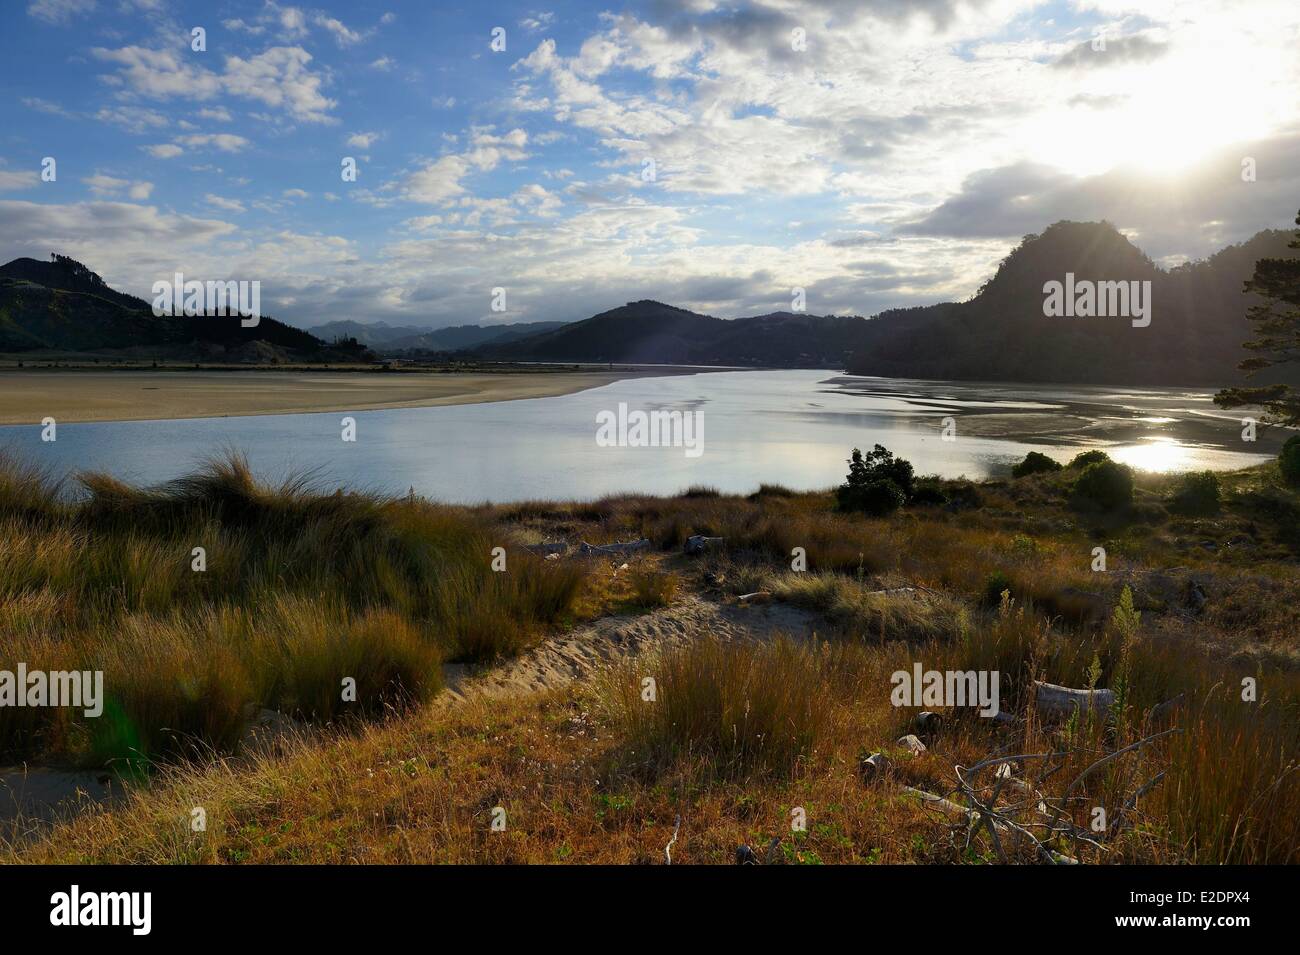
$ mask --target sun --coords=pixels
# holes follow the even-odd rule
[[[1086,88],[1068,97],[1068,107],[1051,110],[1031,126],[1026,151],[1037,159],[1078,176],[1096,175],[1115,169],[1131,169],[1151,176],[1174,177],[1238,144],[1270,134],[1279,117],[1290,115],[1295,105],[1279,103],[1278,84],[1267,82],[1269,54],[1249,46],[1234,46],[1226,42],[1210,49],[1179,48],[1150,63],[1122,67],[1086,79]]]

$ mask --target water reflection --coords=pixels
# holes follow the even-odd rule
[[[714,373],[628,380],[567,396],[487,404],[355,412],[358,440],[354,445],[340,441],[339,418],[349,412],[167,421],[60,425],[57,443],[41,443],[38,427],[0,427],[0,444],[60,475],[78,469],[105,470],[128,480],[152,483],[175,477],[225,447],[243,450],[259,473],[272,480],[296,470],[315,469],[324,481],[402,493],[408,490],[457,503],[535,498],[581,499],[622,492],[673,493],[693,484],[708,484],[728,492],[749,492],[765,481],[802,489],[829,487],[842,481],[849,450],[880,443],[913,462],[918,473],[974,477],[1003,476],[1032,449],[1066,462],[1079,451],[1099,447],[1136,468],[1158,471],[1240,468],[1275,455],[1281,436],[1261,433],[1258,444],[1243,446],[1238,419],[1205,413],[1209,394],[1151,390],[1136,391],[854,378],[823,370]],[[704,411],[704,453],[687,459],[680,448],[601,448],[595,443],[596,413],[617,408],[620,401],[632,408]],[[951,416],[956,422],[955,440],[945,440],[942,421]]]

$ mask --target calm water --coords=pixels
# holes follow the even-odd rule
[[[42,444],[37,426],[0,427],[0,444],[61,474],[80,469],[105,470],[127,480],[153,484],[176,476],[226,447],[242,450],[259,473],[274,480],[294,470],[315,469],[324,485],[365,487],[396,493],[408,491],[454,502],[506,501],[530,498],[584,499],[621,491],[672,493],[697,483],[744,493],[767,481],[802,489],[827,487],[842,481],[849,449],[881,443],[913,462],[918,473],[978,477],[1003,474],[1029,450],[1047,451],[1063,461],[1079,450],[1099,446],[1126,463],[1149,470],[1226,469],[1257,463],[1276,453],[1281,438],[1263,433],[1255,445],[1242,442],[1240,417],[1215,409],[1208,392],[907,381],[850,377],[826,371],[756,371],[710,373],[629,380],[568,396],[474,405],[355,412],[357,441],[347,444],[340,438],[340,413],[59,425],[57,442]],[[703,411],[703,454],[689,458],[682,448],[609,448],[596,446],[596,415],[624,401],[631,409]],[[952,418],[953,440],[942,439],[945,418]]]

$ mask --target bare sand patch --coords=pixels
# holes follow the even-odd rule
[[[608,616],[549,639],[521,655],[483,671],[456,664],[443,667],[447,689],[439,699],[444,705],[472,698],[500,699],[557,689],[586,678],[609,664],[648,652],[680,647],[707,637],[737,641],[766,640],[782,634],[797,638],[807,637],[826,626],[820,615],[781,603],[747,606],[715,603],[690,594],[667,608],[637,616]]]
[[[477,372],[279,371],[128,370],[112,371],[25,369],[0,369],[0,424],[36,424],[49,415],[60,422],[144,420],[366,410],[504,401],[564,395],[629,378],[686,373],[682,368],[630,369],[622,370]]]

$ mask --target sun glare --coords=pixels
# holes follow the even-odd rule
[[[1079,176],[1099,174],[1115,168],[1128,168],[1155,175],[1177,175],[1230,145],[1267,135],[1279,117],[1292,112],[1277,101],[1277,87],[1265,79],[1274,72],[1258,59],[1268,57],[1250,47],[1224,47],[1208,50],[1189,49],[1148,64],[1135,65],[1106,76],[1106,85],[1090,88],[1070,110],[1054,111],[1032,130],[1028,151],[1040,160]]]

